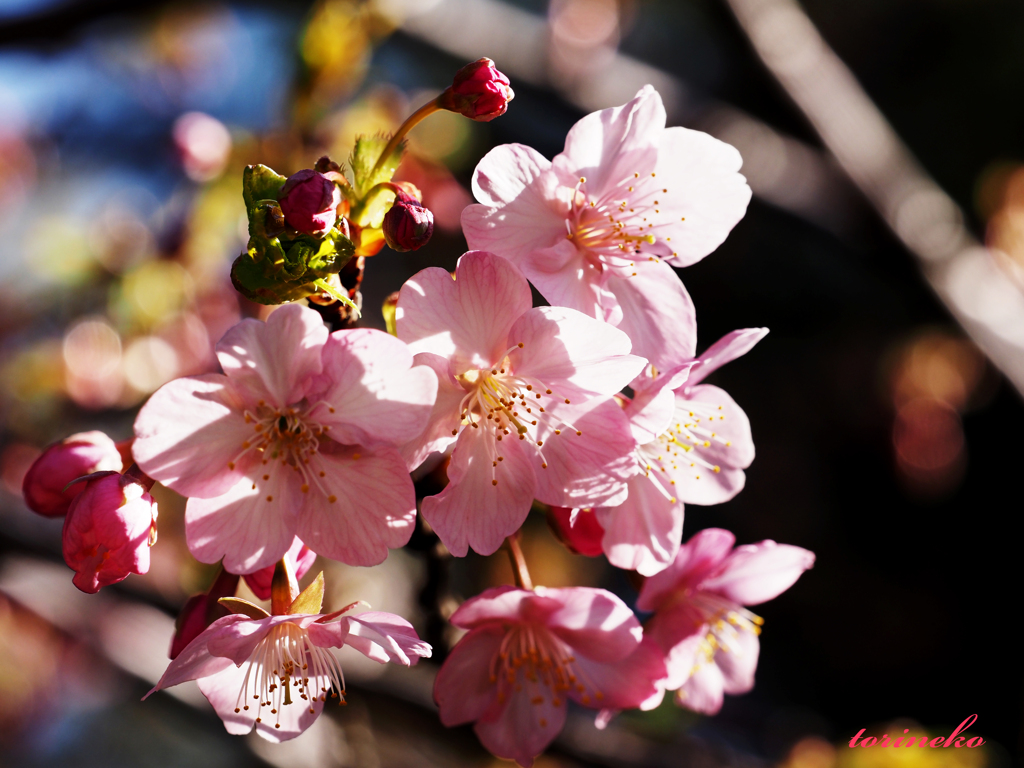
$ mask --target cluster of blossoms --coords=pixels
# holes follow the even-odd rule
[[[721,504],[741,491],[754,450],[748,419],[727,393],[703,380],[718,367],[748,352],[767,330],[737,330],[697,355],[694,304],[672,268],[690,265],[714,250],[744,214],[750,195],[736,150],[698,131],[667,127],[660,95],[647,86],[627,105],[590,114],[570,130],[563,152],[551,162],[526,145],[497,146],[478,164],[462,227],[472,250],[460,257],[455,273],[428,267],[409,279],[398,294],[390,332],[347,328],[330,332],[317,311],[291,302],[275,309],[266,321],[244,319],[220,340],[216,354],[223,372],[177,379],[160,389],[138,413],[127,473],[117,446],[100,433],[75,436],[46,451],[25,481],[25,498],[40,514],[66,514],[64,552],[79,587],[90,592],[147,569],[158,516],[148,488],[156,481],[186,497],[187,546],[199,561],[223,566],[211,589],[186,603],[159,689],[195,679],[232,734],[255,730],[269,740],[292,739],[316,719],[328,697],[345,698],[344,677],[330,649],[348,645],[378,661],[411,665],[432,652],[402,617],[381,613],[322,612],[323,574],[300,594],[297,584],[317,555],[355,566],[374,566],[408,542],[416,524],[417,498],[410,474],[432,456],[444,455],[447,484],[420,502],[419,513],[453,556],[490,555],[505,544],[514,558],[517,586],[494,588],[464,602],[449,620],[466,632],[437,673],[434,695],[445,725],[471,723],[489,751],[528,767],[562,729],[569,700],[597,711],[598,726],[622,709],[656,707],[670,690],[683,707],[715,714],[726,694],[752,688],[762,620],[746,609],[784,592],[814,561],[812,552],[770,541],[738,547],[727,530],[705,529],[683,543],[684,504]],[[246,171],[251,249],[236,262],[236,286],[267,253],[309,255],[305,238],[364,256],[383,241],[400,250],[422,246],[432,227],[430,215],[407,185],[391,181],[405,131],[435,109],[451,109],[484,121],[502,114],[513,95],[506,79],[485,58],[461,70],[451,88],[416,113],[375,156],[352,155],[352,179],[326,160],[277,184],[269,169]],[[536,501],[548,507],[551,527],[567,547],[645,576],[636,606],[651,616],[643,625],[620,598],[602,589],[533,587],[515,537]],[[267,272],[239,289],[267,300],[329,286],[312,260],[286,274]],[[240,579],[271,605],[269,611],[234,596]],[[531,282],[550,306],[533,307]]]

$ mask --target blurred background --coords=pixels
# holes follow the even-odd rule
[[[623,715],[599,733],[579,710],[538,766],[785,766],[789,768],[1008,766],[1020,755],[1024,661],[1008,612],[1019,584],[1024,361],[1024,6],[1014,0],[807,0],[802,7],[783,0],[303,0],[141,3],[127,0],[0,0],[0,765],[13,767],[494,766],[469,729],[443,730],[429,698],[434,665],[392,670],[345,657],[351,701],[286,746],[228,736],[196,688],[187,686],[138,702],[163,670],[175,615],[188,594],[206,589],[214,572],[191,559],[183,542],[182,500],[158,488],[160,536],[150,572],[90,597],[74,590],[60,555],[60,522],[35,516],[20,501],[20,480],[42,447],[74,432],[97,428],[127,439],[137,406],[170,378],[216,369],[211,346],[231,323],[260,311],[233,292],[227,270],[245,242],[240,170],[257,161],[288,175],[327,153],[342,163],[356,134],[392,130],[412,109],[444,88],[459,65],[486,54],[509,76],[517,94],[506,115],[485,125],[440,112],[415,129],[400,177],[419,185],[438,225],[429,247],[406,255],[385,250],[366,262],[363,324],[382,328],[381,301],[424,265],[453,266],[465,247],[458,225],[475,162],[496,143],[524,142],[553,157],[572,124],[587,111],[624,103],[647,81],[663,92],[672,123],[702,129],[739,147],[755,197],[746,216],[715,255],[680,273],[697,305],[701,349],[735,327],[768,326],[772,332],[752,353],[714,375],[751,417],[758,452],[743,493],[722,507],[688,507],[684,536],[713,525],[730,528],[741,543],[771,538],[813,549],[818,563],[791,591],[757,610],[766,620],[756,688],[707,719],[666,704],[652,713]],[[380,567],[361,570],[324,562],[335,608],[358,598],[410,617],[442,654],[455,637],[441,622],[463,598],[512,579],[503,555],[452,561],[419,536]],[[634,587],[600,560],[570,555],[554,540],[539,512],[530,517],[524,544],[537,583],[603,585],[633,603]],[[945,734],[974,712],[986,746],[975,750],[849,750],[843,743],[862,728]]]

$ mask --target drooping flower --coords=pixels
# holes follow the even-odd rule
[[[437,102],[441,108],[459,113],[475,121],[488,122],[505,113],[509,102],[514,98],[514,93],[506,76],[496,69],[495,64],[491,59],[484,57],[461,68],[454,77],[453,84],[440,95]]]
[[[84,488],[73,500],[64,522],[62,537],[63,556],[68,566],[76,572],[72,583],[83,592],[96,593],[100,588],[122,581],[132,573],[143,574],[148,572],[150,563],[150,548],[156,540],[157,505],[144,486],[134,478],[111,471],[97,473],[82,481]]]
[[[656,612],[645,628],[645,636],[654,639],[666,657],[668,674],[662,686],[667,690],[677,690],[676,699],[681,706],[712,715],[721,709],[724,694],[742,694],[753,688],[762,620],[744,607],[766,602],[788,589],[814,563],[815,555],[804,548],[767,541],[734,548],[734,534],[721,529],[706,529],[693,536],[679,551],[671,566],[646,580],[637,604],[641,610]]]
[[[329,334],[316,312],[296,304],[277,309],[265,323],[248,319],[231,328],[218,345],[217,354],[226,375],[212,374],[178,379],[162,387],[142,409],[136,421],[135,459],[148,474],[189,499],[186,511],[186,540],[194,557],[209,564],[224,558],[224,568],[235,573],[251,573],[279,561],[297,536],[318,554],[354,565],[373,565],[386,559],[388,549],[404,545],[412,533],[415,515],[414,491],[404,461],[395,447],[420,433],[434,401],[436,378],[430,370],[412,366],[412,355],[402,342],[383,332],[361,329]]]
[[[723,337],[699,357],[682,361],[664,373],[650,370],[633,382],[635,396],[624,407],[639,447],[635,454],[640,471],[628,480],[628,498],[618,506],[579,511],[558,510],[557,520],[564,520],[565,536],[575,548],[592,548],[596,536],[611,564],[649,577],[665,568],[676,556],[680,546],[685,503],[708,505],[728,501],[744,487],[745,470],[755,456],[748,418],[730,396],[718,387],[701,383],[707,375],[725,363],[748,352],[767,332],[767,328],[737,330]]]
[[[320,236],[332,228],[337,218],[337,208],[343,198],[337,185],[322,173],[311,169],[303,169],[288,178],[278,193],[278,198],[281,209],[288,224],[300,232],[311,235]]]
[[[218,602],[223,597],[235,597],[239,579],[243,578],[256,597],[262,600],[271,600],[271,590],[275,567],[273,565],[242,577],[222,569],[209,591],[191,596],[179,614],[169,656],[172,660],[194,639],[213,622],[230,612]],[[296,537],[284,558],[295,578],[300,579],[308,572],[318,556]]]
[[[122,461],[116,443],[101,431],[91,431],[73,435],[46,448],[31,466],[24,479],[22,489],[26,505],[36,513],[50,517],[66,515],[73,499],[85,489],[84,483],[69,484],[75,479],[101,471],[121,471]]]
[[[345,683],[340,664],[330,649],[347,645],[380,663],[390,661],[409,666],[432,654],[430,646],[420,640],[412,626],[399,616],[378,611],[351,616],[341,615],[355,605],[331,614],[322,615],[323,579],[322,574],[278,614],[270,615],[261,608],[243,600],[228,598],[221,601],[236,612],[212,623],[172,661],[156,686],[146,695],[194,679],[231,733],[241,735],[255,729],[260,736],[275,743],[297,737],[316,720],[328,698],[345,701]]]
[[[532,148],[517,144],[498,146],[482,159],[473,177],[473,192],[479,204],[464,209],[463,226],[470,248],[492,251],[513,261],[551,304],[570,307],[616,325],[631,337],[634,351],[662,370],[668,362],[694,356],[696,335],[693,302],[669,266],[690,266],[717,248],[745,212],[751,192],[739,170],[742,158],[734,148],[698,131],[677,127],[665,128],[666,114],[659,94],[647,85],[627,105],[591,113],[569,131],[563,152],[550,162]]]
[[[486,252],[470,252],[460,258],[455,277],[437,267],[423,270],[408,281],[401,290],[396,314],[398,335],[416,355],[416,363],[431,366],[440,381],[437,400],[425,431],[404,449],[412,467],[431,453],[456,443],[448,469],[449,484],[440,494],[426,498],[420,511],[452,553],[463,557],[470,547],[482,554],[492,554],[523,522],[534,499],[561,506],[614,503],[623,496],[625,481],[637,466],[630,453],[635,445],[621,409],[611,397],[640,371],[645,361],[630,354],[629,338],[616,329],[573,310],[556,307],[533,308],[528,282],[510,262]]]
[[[467,601],[451,616],[451,624],[469,631],[453,649],[435,679],[434,694],[442,722],[448,727],[472,722],[483,745],[498,757],[513,759],[527,768],[559,733],[565,721],[568,699],[595,709],[649,708],[663,697],[658,682],[665,677],[663,656],[652,643],[641,645],[642,627],[624,602],[604,590],[583,587],[527,590],[500,586]]]

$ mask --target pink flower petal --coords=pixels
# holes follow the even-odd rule
[[[656,172],[665,182],[668,192],[660,202],[660,221],[671,222],[654,228],[658,239],[672,238],[668,243],[673,253],[670,259],[676,266],[684,267],[695,263],[716,249],[744,215],[752,192],[739,172],[743,160],[735,148],[701,132],[673,126],[661,133]]]
[[[659,371],[668,369],[692,357],[696,348],[696,326],[695,309],[687,291],[671,267],[663,262],[644,261],[636,263],[636,275],[631,277],[609,276],[605,286],[615,297],[622,313],[618,328],[629,336],[633,345],[633,354],[647,358]]]
[[[240,622],[252,622],[245,616],[233,614],[218,619],[188,644],[170,663],[155,687],[147,693],[144,699],[158,691],[188,681],[215,674],[228,666],[233,666],[233,662],[227,657],[212,655],[209,650],[209,642],[221,634],[231,631],[231,627]]]
[[[601,268],[588,260],[586,253],[562,236],[550,247],[537,249],[517,262],[524,274],[551,305],[574,309],[590,317],[614,324],[621,320],[621,313],[614,295],[604,287],[605,279]]]
[[[548,171],[550,163],[532,148],[516,144],[495,147],[478,163],[473,180],[474,195],[481,204],[468,206],[462,213],[462,226],[470,249],[496,252],[519,265],[534,250],[549,246],[565,236],[565,209],[556,209],[556,177]]]
[[[525,680],[520,690],[512,690],[504,705],[496,705],[482,718],[477,720],[474,730],[482,743],[494,756],[514,760],[525,768],[532,766],[536,756],[543,752],[564,726],[567,707],[564,699],[555,707],[549,689],[538,682]]]
[[[534,470],[537,478],[535,497],[546,504],[576,508],[617,505],[625,499],[627,479],[639,472],[633,452],[635,445],[626,416],[613,398],[594,398],[581,405],[550,404],[546,419],[537,426],[536,437],[543,445],[537,449],[548,468]]]
[[[511,436],[498,443],[486,428],[466,428],[461,431],[447,470],[449,483],[441,493],[424,499],[421,508],[423,516],[452,554],[458,557],[465,556],[470,548],[482,555],[493,554],[501,545],[505,538],[518,530],[529,513],[537,484],[530,456],[523,448],[523,442]]]
[[[709,715],[717,714],[720,710],[723,702],[724,682],[721,671],[715,663],[704,663],[697,668],[676,694],[676,700],[679,705],[697,712]]]
[[[604,590],[584,587],[575,587],[558,589],[537,587],[535,591],[540,597],[553,599],[561,605],[543,621],[551,632],[580,654],[594,661],[605,662],[622,660],[636,649],[642,637],[642,628],[632,611],[618,597]]]
[[[502,625],[488,624],[472,630],[455,645],[436,676],[433,691],[434,700],[438,706],[441,722],[448,727],[469,723],[479,719],[493,703],[497,694],[497,684],[490,680],[492,662],[498,653],[506,632]]]
[[[653,611],[676,590],[691,586],[696,586],[726,558],[735,543],[735,536],[727,530],[711,528],[698,532],[683,546],[670,566],[659,573],[648,578],[643,585],[637,603],[639,609],[645,611]]]
[[[646,390],[636,390],[635,395],[626,405],[624,409],[634,438],[639,446],[652,442],[668,428],[675,414],[675,393],[667,388],[652,387]]]
[[[274,406],[283,408],[302,399],[310,379],[322,371],[321,352],[329,334],[320,316],[314,311],[296,304],[288,304],[274,311],[265,323],[252,319],[243,320],[228,331],[217,345],[217,356],[225,373],[243,393],[243,397],[253,406],[262,398]]]
[[[616,507],[595,509],[595,514],[605,530],[602,545],[610,563],[619,568],[636,571],[645,576],[651,576],[663,570],[673,561],[680,546],[684,514],[683,504],[672,496],[675,489],[652,471],[648,474],[635,476],[628,481],[629,494],[625,502]]]
[[[140,410],[135,422],[135,440],[132,447],[133,458],[148,475],[171,489],[189,497],[210,498],[224,493],[241,480],[246,470],[255,460],[254,452],[245,453],[243,443],[253,436],[253,427],[245,422],[243,414],[246,407],[227,378],[219,373],[200,376],[179,378],[161,387]]]
[[[304,500],[297,517],[295,533],[320,555],[352,565],[366,566],[375,565],[387,558],[389,548],[403,547],[411,536],[415,522],[415,492],[404,461],[396,449],[391,447],[343,446],[325,439],[307,465],[310,480],[302,485],[308,490],[296,493]],[[294,473],[296,483],[300,482],[298,473]]]
[[[379,441],[401,444],[414,438],[422,432],[435,400],[438,378],[426,367],[413,367],[413,355],[404,343],[387,333],[369,328],[334,332],[328,339],[323,349],[324,383],[328,386],[314,396],[325,403],[311,411],[313,419],[331,428],[331,437],[338,442],[348,444],[367,444]]]
[[[757,636],[751,632],[741,630],[734,639],[729,651],[720,650],[715,654],[714,661],[722,674],[724,692],[733,695],[745,693],[749,691],[754,687],[755,675],[759,654],[759,641]]]
[[[748,328],[733,331],[722,337],[698,357],[687,381],[688,386],[696,385],[711,373],[723,365],[744,355],[769,333],[767,328]]]
[[[707,461],[723,466],[745,468],[754,460],[755,452],[749,421],[745,413],[729,394],[714,385],[703,384],[686,388],[686,396],[680,397],[677,391],[677,418],[688,415],[692,411],[697,411],[692,404],[705,405],[704,411],[712,413],[712,419],[702,418],[701,424],[705,429],[715,433],[717,440],[708,436],[706,440],[711,445],[701,446],[697,449]]]
[[[467,600],[453,613],[449,620],[454,626],[466,629],[472,629],[488,623],[501,622],[508,624],[527,622],[544,623],[547,617],[562,607],[562,603],[557,597],[547,596],[542,592],[536,592],[509,586],[501,586],[487,589],[481,594]]]
[[[661,684],[667,675],[664,656],[655,641],[644,638],[631,654],[619,661],[604,663],[596,662],[581,656],[576,657],[575,665],[582,673],[579,678],[588,681],[584,693],[573,687],[568,693],[577,702],[593,708],[609,708],[617,710],[638,708],[642,710],[650,710],[662,700],[664,691]],[[601,693],[600,697],[593,695],[595,690]]]
[[[532,306],[532,296],[526,279],[512,263],[490,253],[477,251],[464,254],[459,260],[455,281],[444,269],[428,268],[411,277],[400,291],[396,317],[398,336],[409,345],[414,354],[426,352],[450,358],[455,374],[487,367],[499,361],[508,347],[508,332],[515,320]]]
[[[421,640],[410,623],[397,615],[383,612],[368,612],[353,616],[343,617],[342,621],[348,624],[349,632],[344,642],[373,660],[383,663],[390,661],[407,666],[414,665],[422,658],[429,658],[431,654],[431,646]]]
[[[541,383],[555,390],[558,396],[567,397],[580,393],[594,393],[610,395],[618,392],[643,369],[645,361],[630,354],[631,343],[626,335],[607,324],[586,316],[580,312],[562,307],[539,307],[527,311],[513,325],[508,336],[510,344],[523,344],[522,348],[514,349],[510,356],[514,371],[518,376]]]
[[[192,555],[202,562],[215,563],[223,557],[225,569],[233,573],[248,573],[272,565],[286,553],[294,539],[300,494],[298,482],[292,471],[274,467],[268,481],[259,480],[256,490],[250,478],[244,477],[224,494],[210,499],[190,498],[186,507],[185,522],[187,544]]]
[[[245,735],[255,726],[258,734],[266,740],[277,743],[293,739],[309,728],[320,714],[324,703],[319,698],[312,702],[304,701],[296,695],[290,704],[283,705],[277,713],[272,713],[269,706],[259,707],[257,703],[240,695],[245,679],[247,664],[240,667],[232,665],[215,675],[198,680],[199,687],[222,720],[228,733],[235,735]],[[324,677],[310,674],[310,688],[319,691],[321,687],[328,687],[331,683]],[[258,715],[261,722],[254,722]],[[243,709],[248,704],[249,710]]]
[[[665,125],[666,116],[660,95],[648,84],[627,104],[589,114],[576,123],[566,137],[564,152],[554,159],[553,167],[568,180],[583,176],[589,189],[610,190],[618,186],[627,186],[633,179],[635,173],[646,174],[655,170],[654,165],[658,143]]]
[[[467,393],[450,372],[450,365],[447,359],[430,353],[420,353],[414,359],[416,364],[433,371],[437,380],[437,396],[425,426],[421,434],[401,447],[402,454],[410,471],[415,470],[432,452],[444,452],[456,439],[452,431],[457,431],[461,424],[460,404]]]
[[[804,571],[812,567],[815,559],[814,553],[799,547],[767,540],[757,544],[740,546],[701,582],[701,589],[715,592],[742,605],[756,605],[774,598],[792,586]]]

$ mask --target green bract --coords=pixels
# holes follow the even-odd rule
[[[246,250],[234,262],[231,272],[232,283],[240,293],[258,303],[272,305],[293,301],[324,291],[354,308],[350,298],[329,285],[327,279],[341,270],[353,255],[355,247],[343,229],[347,227],[344,217],[339,217],[335,226],[321,238],[298,232],[285,223],[276,197],[287,179],[262,164],[246,166],[243,177],[243,196],[247,212],[249,237]]]

